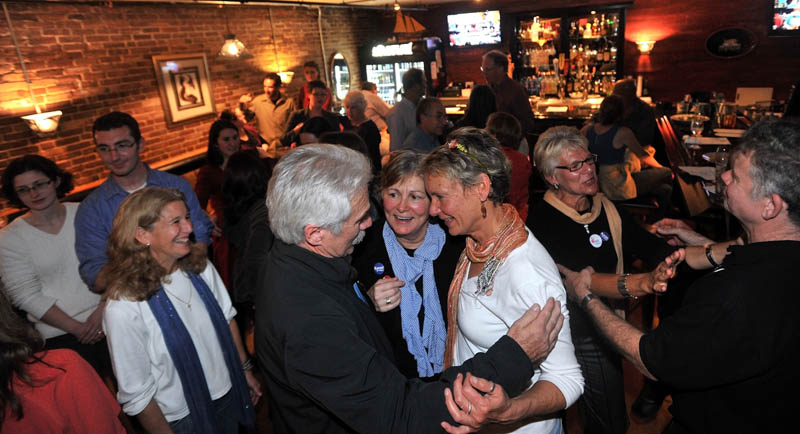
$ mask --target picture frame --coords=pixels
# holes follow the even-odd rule
[[[177,55],[158,55],[152,57],[153,65],[158,85],[160,98],[168,127],[185,122],[215,116],[215,106],[207,60],[204,53],[190,53]]]
[[[718,58],[736,58],[744,56],[751,52],[757,46],[758,40],[753,32],[743,27],[728,27],[714,31],[709,35],[705,42],[706,51],[711,55]]]

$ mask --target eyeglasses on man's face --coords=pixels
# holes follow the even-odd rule
[[[114,145],[100,145],[96,146],[96,151],[102,154],[107,154],[115,151],[118,153],[124,153],[130,151],[136,144],[136,142],[132,140],[125,141],[119,142]]]
[[[38,181],[34,183],[29,186],[23,186],[15,188],[15,191],[18,196],[26,196],[30,194],[35,191],[35,192],[39,192],[52,184],[54,182],[49,179],[45,181]]]
[[[555,168],[568,170],[570,172],[576,172],[582,169],[585,164],[595,165],[598,158],[596,154],[589,154],[589,156],[583,160],[573,162],[568,165],[564,166],[555,166]]]

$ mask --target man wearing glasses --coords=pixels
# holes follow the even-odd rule
[[[481,69],[485,79],[495,94],[497,111],[512,114],[521,124],[524,139],[533,131],[534,123],[534,118],[527,92],[519,83],[508,76],[509,61],[507,55],[497,50],[492,50],[483,55]],[[525,154],[526,147],[520,151]]]
[[[179,189],[185,194],[194,228],[195,241],[208,244],[213,225],[201,207],[189,183],[180,177],[149,168],[139,157],[145,146],[137,121],[128,113],[112,112],[97,119],[92,127],[98,155],[110,173],[110,177],[81,202],[75,218],[76,242],[76,251],[79,261],[79,270],[81,277],[93,292],[102,293],[107,285],[102,268],[107,264],[106,247],[114,216],[122,201],[131,193],[147,186],[159,186]]]
[[[415,128],[411,133],[404,141],[401,148],[408,148],[417,150],[424,153],[429,153],[435,148],[440,145],[439,137],[443,134],[448,122],[443,104],[438,98],[429,97],[421,100],[417,107],[416,116],[417,124]]]

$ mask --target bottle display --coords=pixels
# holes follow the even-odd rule
[[[603,11],[593,11],[584,15],[563,16],[556,18],[547,18],[539,16],[517,18],[516,41],[512,42],[512,57],[515,64],[514,76],[532,96],[549,97],[565,96],[575,98],[585,98],[591,95],[605,96],[611,93],[615,81],[621,77],[621,54],[624,41],[623,8]]]

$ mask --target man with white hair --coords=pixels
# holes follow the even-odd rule
[[[509,331],[486,352],[479,354],[462,365],[445,370],[438,380],[429,383],[405,378],[395,366],[391,346],[373,312],[373,308],[355,281],[356,274],[350,263],[350,254],[371,224],[367,185],[372,175],[367,157],[357,152],[340,146],[319,144],[302,146],[289,152],[276,166],[269,184],[267,199],[271,226],[276,238],[264,272],[263,286],[256,300],[255,347],[269,387],[273,431],[277,433],[302,432],[325,433],[417,433],[440,432],[443,426],[462,431],[478,429],[483,421],[509,407],[507,394],[514,397],[527,386],[534,367],[553,347],[563,320],[558,302],[551,300],[540,310],[536,305],[514,324]],[[491,403],[489,407],[469,400],[477,397],[477,391],[485,393]],[[457,397],[455,402],[447,387],[453,387]],[[464,421],[471,425],[453,427]]]
[[[725,258],[715,258],[707,247],[708,260],[717,268],[691,286],[680,308],[651,331],[643,333],[618,317],[590,291],[591,278],[569,279],[566,286],[570,297],[579,302],[604,336],[646,376],[661,381],[671,388],[673,403],[670,409],[674,419],[664,433],[783,433],[793,422],[799,404],[800,374],[796,365],[800,357],[800,318],[797,314],[797,271],[800,266],[800,125],[785,121],[766,121],[750,128],[732,153],[731,169],[723,173],[725,208],[739,220],[745,233],[746,244],[730,246]],[[591,274],[587,268],[581,275]]]

